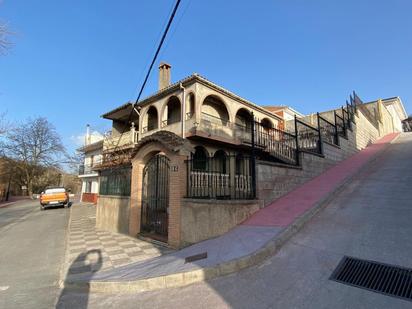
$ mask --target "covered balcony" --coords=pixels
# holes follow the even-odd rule
[[[102,117],[106,119],[112,120],[112,127],[111,131],[107,132],[104,137],[103,146],[103,152],[107,152],[115,149],[119,149],[132,148],[138,142],[139,122],[139,114],[137,109],[133,108],[131,103],[128,103],[110,112],[103,115]]]

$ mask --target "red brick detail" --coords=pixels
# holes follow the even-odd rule
[[[95,193],[83,193],[82,196],[82,202],[93,203],[93,204],[97,204],[98,195]]]

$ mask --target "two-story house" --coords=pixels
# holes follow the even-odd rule
[[[95,134],[91,134],[89,125],[87,125],[84,146],[83,146],[77,150],[83,154],[83,163],[79,167],[79,177],[82,181],[81,188],[81,201],[96,204],[98,196],[99,190],[99,174],[94,168],[102,163],[103,137]]]
[[[171,85],[170,65],[162,62],[159,67],[159,91],[134,105],[131,101],[101,116],[113,122],[111,136],[103,140],[103,160],[98,168],[100,175],[100,187],[97,217],[97,227],[125,233],[135,236],[139,235],[157,239],[174,246],[180,246],[182,242],[181,221],[180,215],[183,199],[191,197],[202,201],[211,200],[243,200],[258,206],[253,200],[255,196],[254,178],[250,155],[252,143],[259,145],[266,141],[263,136],[286,139],[287,135],[281,129],[283,120],[280,116],[233,93],[197,74],[191,75]],[[273,158],[286,163],[295,160],[295,155],[292,149],[284,145],[278,148],[275,144],[271,146],[266,143],[264,147],[272,149],[261,155],[271,156],[271,152],[279,154]],[[253,140],[251,131],[258,129],[261,134]],[[238,221],[245,217],[247,212],[235,220]],[[253,150],[259,152],[261,148]]]

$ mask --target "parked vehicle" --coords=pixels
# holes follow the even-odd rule
[[[55,187],[51,188],[47,188],[44,192],[41,193],[40,198],[40,209],[43,210],[47,207],[62,206],[66,207],[70,206],[69,195],[65,188],[61,187]]]

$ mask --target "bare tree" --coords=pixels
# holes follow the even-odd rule
[[[44,118],[40,117],[32,120],[30,119],[23,123],[8,130],[5,134],[5,138],[0,147],[3,148],[4,157],[14,162],[13,167],[17,170],[15,174],[21,174],[24,185],[26,186],[30,197],[33,192],[33,181],[43,173],[45,168],[50,167],[58,167],[60,158],[65,154],[65,150],[60,138],[57,133],[53,125]]]
[[[0,21],[0,55],[3,55],[11,48],[12,44],[9,38],[12,33],[10,32],[7,24],[3,22]]]

